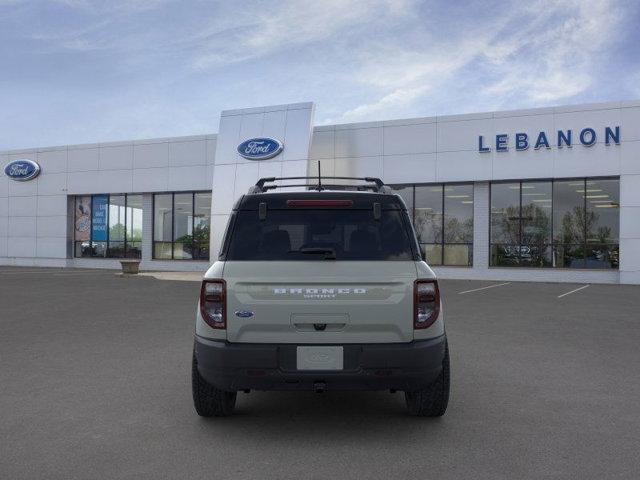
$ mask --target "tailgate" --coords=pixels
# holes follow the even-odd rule
[[[257,262],[227,261],[224,268],[224,278],[227,284],[227,339],[231,342],[260,343],[336,344],[345,343],[387,343],[408,342],[413,340],[413,285],[416,278],[415,264],[411,261],[262,261]]]

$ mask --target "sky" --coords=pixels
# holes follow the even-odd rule
[[[220,112],[226,109],[309,101],[316,102],[315,124],[330,124],[634,99],[640,97],[640,1],[544,0],[521,1],[313,0],[239,1],[137,0],[59,0],[37,1],[0,0],[0,150],[45,146],[199,134],[217,132]]]

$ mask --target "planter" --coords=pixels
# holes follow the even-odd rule
[[[139,274],[139,266],[142,260],[136,259],[124,259],[120,261],[122,268],[122,274]]]

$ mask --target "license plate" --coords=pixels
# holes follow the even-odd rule
[[[344,355],[342,346],[297,346],[297,370],[343,370],[343,361]]]

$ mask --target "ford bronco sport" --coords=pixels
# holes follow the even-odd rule
[[[324,177],[315,185],[287,185],[307,188],[303,191],[270,192],[287,186],[275,181],[310,180],[306,177],[263,178],[234,205],[218,259],[204,275],[197,311],[192,369],[192,389],[195,408],[200,416],[226,416],[233,412],[237,391],[264,390],[377,390],[404,391],[409,413],[419,416],[443,416],[449,399],[449,355],[438,283],[434,274],[423,259],[403,200],[376,178],[348,178],[361,183],[354,186],[321,184],[327,178],[348,179],[344,177]]]

